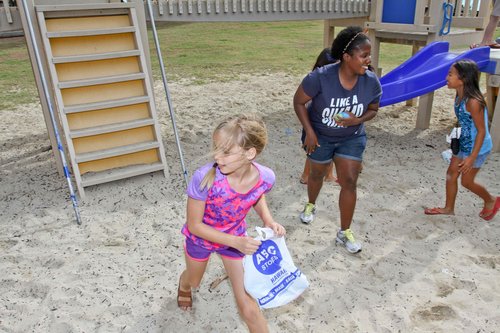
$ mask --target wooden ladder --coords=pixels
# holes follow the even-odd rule
[[[143,10],[142,4],[134,3],[106,3],[79,5],[45,5],[35,6],[36,13],[48,64],[49,75],[54,89],[54,99],[57,106],[59,119],[62,126],[74,176],[80,196],[84,198],[84,187],[162,170],[167,177],[168,172],[155,105],[149,63],[144,48],[143,34],[146,28],[145,22],[138,22],[137,10]]]

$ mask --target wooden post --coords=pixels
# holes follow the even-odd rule
[[[491,123],[490,132],[492,138],[493,144],[492,150],[496,152],[500,151],[500,104],[497,97],[500,84],[500,75],[492,75],[486,74],[486,85],[487,91],[486,95],[488,108],[488,117]]]
[[[334,20],[324,20],[324,32],[323,37],[324,35],[323,41],[323,45],[326,49],[326,47],[331,47],[335,34],[335,27],[333,24]]]
[[[430,92],[420,97],[419,102],[418,111],[417,115],[416,128],[421,129],[425,129],[429,128],[432,108],[434,92]]]
[[[490,133],[492,138],[493,144],[493,148],[491,149],[495,152],[499,152],[500,150],[500,103],[495,103],[496,105],[494,111],[490,129]]]
[[[376,35],[376,29],[372,28],[368,25],[365,24],[365,27],[368,28],[368,35],[371,41],[372,46],[371,55],[371,63],[376,73],[380,78],[382,74],[382,70],[379,66],[380,41]],[[382,17],[382,12],[383,4],[384,0],[372,0],[370,13],[369,20],[371,22],[381,23]]]
[[[8,0],[4,0],[3,3],[3,5],[5,12],[8,24],[12,24],[13,22],[12,16],[10,11],[9,2]]]

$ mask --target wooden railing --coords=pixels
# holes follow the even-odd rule
[[[453,9],[451,19],[451,27],[456,28],[479,29],[484,29],[489,19],[490,7],[490,2],[485,0],[449,0],[445,1],[441,0],[416,0],[416,4],[414,20],[413,24],[398,24],[396,29],[394,23],[383,22],[382,17],[383,19],[384,0],[372,0],[371,6],[370,20],[367,24],[368,28],[379,29],[395,30],[402,32],[428,32],[433,33],[438,32],[442,25],[444,20],[445,10],[443,4],[449,4],[453,5]]]
[[[167,0],[157,0],[153,7],[155,20],[162,21],[269,21],[291,20],[340,19],[363,17],[368,17],[370,10],[370,0],[364,0]]]
[[[310,20],[343,19],[366,17],[370,16],[370,0],[159,0],[151,2],[155,21],[190,22],[258,21]],[[13,6],[14,1],[0,1],[0,36],[8,36],[12,32],[22,32],[22,26],[17,7]],[[83,1],[73,0],[26,0],[32,1],[37,5],[81,4]],[[101,3],[120,2],[127,2],[119,0],[90,0],[85,2]],[[128,0],[128,2],[142,1],[146,4],[144,0]]]
[[[489,18],[490,6],[490,1],[482,0],[448,0],[448,3],[454,5],[453,15],[452,20],[452,27],[471,28],[481,28],[485,26]]]

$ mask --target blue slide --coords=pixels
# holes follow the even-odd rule
[[[433,42],[422,49],[412,57],[390,72],[380,78],[383,92],[381,97],[380,106],[385,106],[408,100],[426,94],[444,86],[446,83],[446,77],[450,67],[455,61],[462,59],[469,59],[475,61],[482,72],[494,73],[495,67],[495,63],[490,61],[490,51],[489,47],[478,47],[459,54],[449,52],[449,42]]]

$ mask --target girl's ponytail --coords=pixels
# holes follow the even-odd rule
[[[215,179],[215,178],[217,163],[214,163],[212,167],[206,174],[202,180],[200,184],[199,190],[203,191],[204,189],[208,189],[212,186]]]

